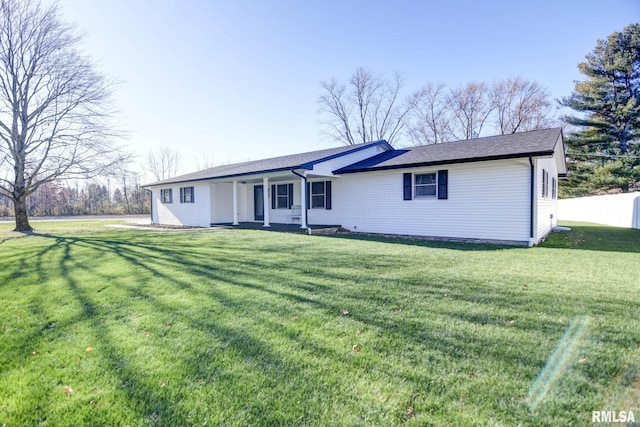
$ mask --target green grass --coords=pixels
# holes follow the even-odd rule
[[[586,425],[593,410],[633,410],[640,419],[640,231],[574,224],[572,233],[555,233],[541,247],[525,248],[350,236],[314,236],[234,230],[150,231],[105,228],[103,222],[33,223],[38,233],[26,236],[9,231],[13,224],[0,224],[0,426],[35,425],[459,425],[501,426],[524,425]],[[553,352],[574,318],[585,322],[552,374],[529,393]]]

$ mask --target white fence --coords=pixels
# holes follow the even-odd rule
[[[640,229],[640,192],[628,193],[610,195],[594,196],[579,198],[558,200],[558,219],[563,220],[572,221],[589,222],[622,227]]]

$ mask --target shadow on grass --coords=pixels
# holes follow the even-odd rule
[[[263,400],[277,400],[277,395],[269,396],[267,391],[289,384],[303,390],[301,398],[311,400],[322,390],[322,396],[344,396],[348,387],[329,376],[322,381],[311,374],[305,364],[291,355],[284,355],[268,337],[259,336],[244,327],[247,322],[273,334],[277,341],[312,353],[316,360],[340,370],[351,370],[353,361],[327,344],[296,329],[290,320],[293,314],[319,313],[322,320],[339,319],[344,308],[351,308],[346,320],[353,329],[361,325],[374,329],[391,341],[405,342],[417,348],[416,363],[424,364],[419,353],[429,351],[439,362],[455,356],[470,366],[487,358],[501,366],[507,366],[532,381],[544,361],[514,336],[499,334],[488,336],[483,329],[503,327],[504,319],[495,313],[495,307],[512,307],[521,304],[556,316],[563,308],[554,306],[553,295],[477,294],[478,284],[469,279],[439,276],[434,272],[428,277],[391,279],[391,290],[377,289],[368,284],[376,283],[375,271],[352,268],[359,262],[377,262],[376,266],[393,268],[406,261],[395,259],[370,260],[359,254],[333,254],[330,268],[321,264],[322,256],[311,246],[295,249],[285,246],[264,248],[226,241],[223,251],[203,250],[187,237],[181,240],[139,234],[127,239],[39,234],[53,243],[22,259],[21,269],[28,269],[31,258],[40,272],[56,267],[82,309],[80,315],[60,327],[71,327],[74,322],[91,320],[96,339],[103,349],[104,363],[110,374],[115,376],[131,402],[128,406],[145,422],[156,420],[166,422],[180,420],[188,411],[178,402],[188,398],[186,389],[170,393],[146,382],[139,369],[123,351],[109,325],[98,320],[109,308],[100,305],[95,296],[105,286],[115,286],[127,295],[126,301],[144,301],[150,310],[207,336],[207,344],[218,343],[219,354],[190,344],[186,357],[175,366],[193,380],[205,381],[212,388],[222,388],[237,372],[221,364],[220,354],[231,351],[258,378]],[[78,283],[76,271],[90,271],[91,267],[74,257],[74,248],[89,248],[93,261],[109,262],[114,255],[137,273],[135,277],[117,280],[101,271],[93,271],[94,283]],[[157,283],[169,284],[169,293],[187,292],[204,308],[218,309],[246,319],[236,325],[221,321],[215,313],[184,311],[163,299]],[[341,238],[461,250],[499,250],[513,247],[381,238],[348,235]],[[274,423],[292,422],[285,415],[267,414],[266,402],[236,402],[232,411],[245,412],[250,419]],[[377,379],[382,382],[399,378],[412,378],[416,385],[432,383],[436,375],[428,370],[413,370],[411,366],[394,366]],[[564,326],[534,318],[514,325],[526,333],[541,330],[560,336]],[[452,331],[430,321],[453,319],[477,332]],[[381,361],[398,356],[397,347],[375,349]],[[355,412],[367,413],[365,400],[344,402]],[[433,304],[445,294],[454,308],[443,313],[441,305]],[[419,305],[417,312],[406,316],[396,313],[395,309],[402,306],[408,313],[415,302]],[[237,386],[248,385],[246,380],[236,378],[229,381]],[[297,420],[310,416],[309,412],[294,414]],[[242,290],[239,294],[229,293],[228,286]],[[475,305],[475,313],[466,312],[468,305]],[[97,291],[91,290],[98,283],[106,283]]]
[[[335,234],[324,234],[318,235],[315,237],[374,242],[422,247],[445,249],[464,251],[491,251],[527,248],[523,245],[483,242],[471,240],[467,241],[460,241],[422,237],[400,236],[390,236],[361,233],[337,233]]]

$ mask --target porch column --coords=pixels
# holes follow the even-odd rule
[[[237,186],[238,182],[234,180],[233,183],[233,225],[239,225],[238,222],[238,203],[237,190]]]
[[[270,227],[269,219],[270,209],[271,204],[270,203],[271,198],[273,195],[270,196],[269,180],[268,177],[263,177],[263,205],[264,223],[263,227]]]
[[[306,180],[302,178],[300,179],[301,185],[301,209],[300,213],[301,223],[301,228],[306,230],[307,226],[307,213],[306,204],[307,194],[306,196],[307,189]]]

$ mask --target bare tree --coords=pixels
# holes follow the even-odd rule
[[[97,71],[90,59],[80,54],[78,48],[79,38],[73,34],[73,28],[60,19],[56,5],[44,6],[35,1],[0,0],[0,193],[13,201],[15,213],[16,231],[28,232],[32,230],[29,223],[26,202],[28,195],[41,186],[60,178],[89,177],[101,174],[122,160],[124,154],[112,143],[115,134],[109,100],[114,84]]]
[[[346,145],[351,145],[384,139],[391,144],[398,138],[408,121],[408,114],[417,104],[419,98],[415,94],[404,100],[399,99],[402,86],[402,77],[396,73],[391,80],[375,75],[363,68],[358,68],[352,76],[348,84],[339,82],[335,78],[320,83],[324,93],[318,100],[320,111],[324,117],[322,123],[325,127],[324,133],[329,137]]]
[[[145,169],[150,172],[157,181],[159,181],[173,177],[178,174],[181,157],[179,153],[167,146],[157,148],[157,150],[153,150],[147,153],[146,159]]]
[[[418,102],[412,113],[413,121],[409,127],[408,132],[413,144],[417,146],[421,145],[441,143],[449,141],[453,139],[451,128],[452,115],[451,104],[451,99],[446,91],[446,86],[442,83],[433,84],[429,83],[420,90],[417,98]]]
[[[552,125],[552,102],[548,90],[535,81],[525,80],[518,77],[510,79],[502,80],[494,83],[491,94],[495,108],[495,125],[500,134],[509,134],[543,128]]]
[[[210,152],[203,152],[195,158],[197,170],[199,171],[212,168],[217,164],[215,164],[214,155]]]
[[[487,84],[483,82],[478,83],[472,82],[451,91],[449,101],[454,119],[452,123],[452,130],[456,139],[461,140],[468,140],[479,136],[485,123],[493,111],[495,106],[489,96],[489,90]]]

